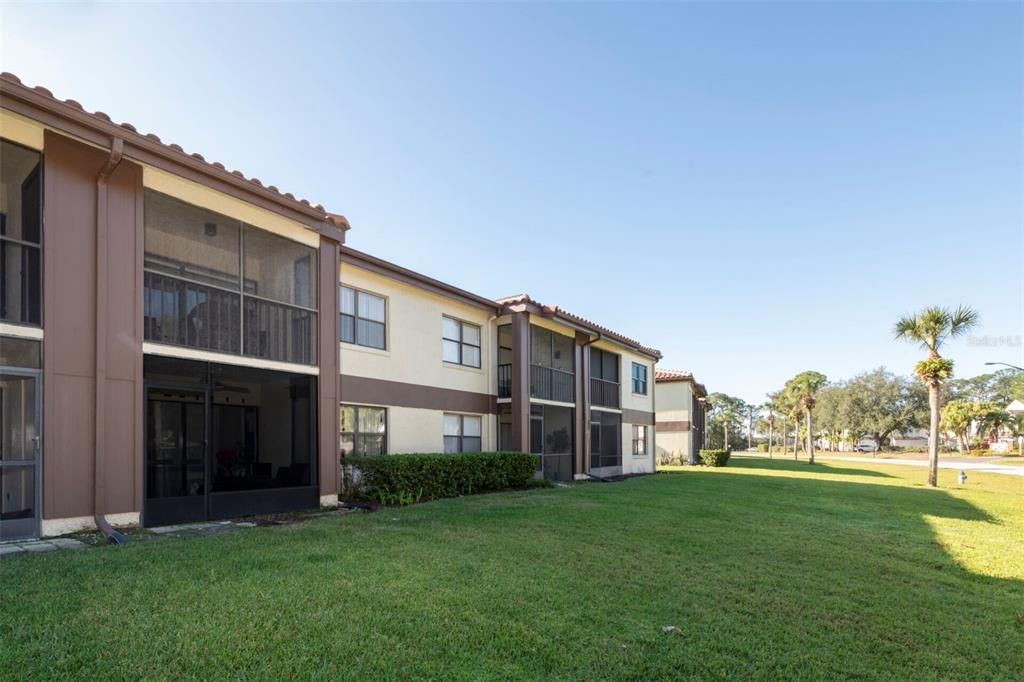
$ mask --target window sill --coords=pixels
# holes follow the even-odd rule
[[[381,349],[369,346],[365,346],[357,344],[341,341],[339,341],[339,349],[342,351],[352,351],[381,356],[388,357],[391,355],[390,350],[386,349]]]
[[[442,366],[446,368],[454,369],[481,375],[484,374],[484,367],[479,367],[469,366],[449,361],[442,361]]]
[[[41,326],[24,323],[16,323],[4,321],[0,321],[0,335],[4,335],[37,340],[43,338],[43,330]]]

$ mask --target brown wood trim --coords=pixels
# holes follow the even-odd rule
[[[574,356],[576,371],[576,403],[574,416],[575,426],[575,440],[574,474],[581,474],[589,471],[588,461],[591,448],[591,438],[589,414],[592,400],[590,391],[591,361],[589,344],[590,340],[588,333],[576,331],[574,342]]]
[[[338,242],[325,238],[320,241],[318,266],[319,284],[319,310],[328,312],[319,316],[319,328],[317,348],[320,373],[318,383],[319,485],[321,497],[339,493],[340,464],[339,439],[339,381],[338,316],[334,311],[338,311],[338,300],[339,292],[337,284],[338,260]]]
[[[655,414],[651,412],[639,410],[627,409],[622,409],[622,419],[623,423],[647,425],[655,426]]]
[[[656,421],[656,427],[659,432],[667,433],[678,432],[690,432],[690,422],[687,420],[682,420],[680,421]]]
[[[358,376],[341,374],[340,402],[348,404],[365,404],[423,409],[444,410],[485,414],[497,414],[497,397],[494,395]]]
[[[530,316],[525,312],[514,312],[511,319],[512,368],[511,405],[512,436],[510,445],[513,450],[528,452],[530,448],[530,389],[529,366]]]
[[[463,303],[486,310],[495,315],[499,312],[500,308],[496,302],[490,300],[440,281],[348,247],[342,247],[340,257],[341,263],[355,266]]]

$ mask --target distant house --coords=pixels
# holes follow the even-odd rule
[[[707,391],[704,386],[696,381],[691,372],[659,369],[655,373],[656,437],[656,451],[659,464],[696,464],[698,450],[703,446],[705,438],[706,402]]]
[[[928,439],[929,435],[927,429],[916,428],[901,432],[895,432],[890,435],[889,440],[892,447],[908,449],[926,449],[928,445]]]

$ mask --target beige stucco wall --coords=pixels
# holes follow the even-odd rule
[[[658,432],[656,436],[656,454],[658,462],[675,461],[688,462],[693,448],[692,412],[690,408],[693,403],[693,386],[687,381],[656,382],[657,422],[676,421],[688,421],[692,430],[684,432]]]
[[[42,124],[5,109],[0,109],[0,137],[33,149],[42,151],[44,146],[44,132],[45,128]]]
[[[443,411],[397,407],[388,407],[387,422],[388,454],[435,452],[444,452],[443,433]],[[484,451],[496,450],[496,417],[492,415],[480,415],[482,419],[482,447]]]
[[[654,426],[648,426],[647,443],[647,453],[643,456],[633,456],[632,451],[632,434],[633,424],[623,421],[622,428],[622,462],[624,474],[635,473],[653,473],[655,469],[656,430]]]
[[[692,444],[693,432],[675,432],[657,433],[656,438],[656,454],[658,462],[677,462],[684,463],[689,461]]]
[[[572,327],[561,323],[555,320],[544,317],[540,315],[536,315],[530,314],[530,324],[547,329],[571,338],[575,338],[576,330]]]
[[[688,381],[675,381],[665,382],[656,383],[657,421],[692,421],[690,408],[693,400],[693,387]]]
[[[340,343],[340,365],[343,374],[493,395],[496,370],[496,330],[487,311],[370,271],[348,263],[342,263],[340,276],[342,284],[384,297],[386,301],[386,349],[382,350],[345,343]],[[444,315],[481,326],[481,368],[472,368],[443,362],[442,357],[442,319]]]

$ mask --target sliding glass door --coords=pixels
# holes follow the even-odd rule
[[[149,387],[147,391],[146,432],[146,524],[151,526],[202,520],[206,518],[207,466],[207,413],[208,392],[166,384]]]

